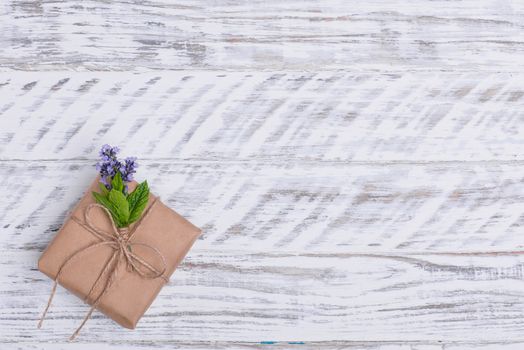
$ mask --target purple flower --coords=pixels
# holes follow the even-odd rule
[[[100,161],[96,165],[96,169],[100,172],[101,181],[106,187],[109,191],[111,188],[111,180],[112,178],[122,166],[122,164],[117,158],[117,154],[119,151],[119,147],[112,147],[108,144],[104,144],[99,153],[100,157]]]
[[[137,169],[138,165],[136,162],[136,157],[128,157],[123,164],[120,164],[119,170],[121,174],[122,178],[124,182],[129,182],[133,180],[133,174],[136,173],[136,167]]]
[[[121,150],[117,147],[111,147],[110,145],[106,144],[104,145],[103,145],[99,153],[100,156],[102,161],[107,161],[116,159],[116,157],[117,153]]]
[[[100,182],[103,183],[108,190],[112,189],[111,183],[114,176],[119,172],[124,183],[124,194],[125,192],[127,195],[128,183],[133,180],[133,174],[136,173],[136,168],[139,166],[136,162],[136,157],[128,157],[122,162],[118,160],[117,155],[119,152],[119,148],[104,144],[99,153],[100,159],[95,168],[100,172]]]

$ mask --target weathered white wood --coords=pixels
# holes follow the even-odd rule
[[[524,2],[511,0],[403,1],[357,0],[293,1],[67,1],[7,1],[0,3],[0,192],[0,349],[92,349],[96,348],[281,349],[522,349],[524,342],[523,296],[524,150]],[[140,178],[146,178],[167,203],[206,230],[135,332],[122,329],[97,313],[75,345],[64,342],[87,310],[77,299],[60,289],[44,329],[38,332],[34,326],[50,290],[50,281],[36,270],[36,260],[93,177],[97,148],[108,141],[141,158]]]
[[[422,0],[411,1],[399,0],[386,2],[378,0],[274,1],[173,1],[169,0],[139,1],[65,1],[23,1],[12,0],[2,2],[0,14],[1,38],[0,65],[3,69],[42,70],[70,69],[81,70],[196,69],[208,68],[231,69],[341,69],[445,69],[521,71],[524,46],[524,6],[521,1],[483,0],[438,1]]]
[[[524,189],[522,185],[524,170],[522,163],[504,163],[386,164],[299,163],[271,164],[264,162],[176,162],[170,161],[143,161],[138,180],[146,179],[166,203],[203,229],[204,233],[194,248],[224,251],[241,250],[260,252],[284,251],[303,252],[383,252],[400,251],[409,252],[430,251],[434,252],[524,250],[522,227],[524,223]],[[68,210],[72,208],[97,174],[91,161],[52,161],[43,162],[12,161],[2,163],[0,170],[0,191],[4,197],[0,204],[0,221],[3,227],[1,239],[3,248],[43,250],[62,223]]]
[[[116,341],[114,342],[107,341],[102,343],[69,343],[61,342],[46,343],[24,342],[2,344],[2,349],[8,350],[17,349],[29,349],[58,350],[62,349],[73,350],[87,350],[95,348],[101,350],[130,349],[128,348],[145,349],[184,349],[199,350],[220,349],[243,350],[261,349],[280,350],[291,350],[296,349],[305,350],[309,349],[313,350],[336,349],[365,350],[484,350],[520,350],[524,346],[523,342],[453,342],[441,341],[427,342],[421,341],[415,342],[393,341],[385,342],[376,341],[366,342],[332,341],[322,342],[280,342],[276,341],[254,342],[219,342],[215,341],[209,342],[198,341],[192,342],[162,342],[158,341],[148,342],[133,342],[132,345]]]
[[[309,349],[313,350],[336,349],[365,350],[483,350],[521,350],[524,343],[512,342],[447,342],[443,341],[427,342],[379,342],[375,341],[369,342],[355,342],[339,341],[317,342],[279,342],[275,341],[257,342],[197,342],[161,342],[157,341],[151,342],[133,342],[133,344],[116,342],[91,343],[42,343],[26,342],[14,344],[2,344],[2,349],[8,350],[15,349],[30,349],[57,350],[61,349],[74,350],[82,349],[87,350],[94,348],[102,350],[128,349],[132,347],[139,349],[184,349],[199,350],[220,349],[243,350],[261,349],[282,350],[288,350],[297,349],[304,350]]]
[[[211,250],[191,252],[134,331],[124,329],[97,313],[84,329],[80,341],[109,342],[117,339],[121,342],[236,341],[260,342],[269,341],[382,341],[507,342],[523,342],[524,327],[524,255],[505,255],[463,256],[449,255],[313,254],[223,252]],[[52,283],[36,269],[36,261],[40,253],[38,249],[2,251],[0,275],[3,293],[0,303],[0,329],[10,330],[2,335],[2,342],[33,341],[48,342],[65,340],[88,309],[75,297],[60,288],[44,328],[35,330],[38,315],[45,303]]]
[[[189,160],[259,160],[287,162],[291,160],[324,161],[449,161],[524,160],[524,74],[400,73],[396,74],[328,72],[308,73],[275,73],[166,72],[131,75],[126,73],[16,73],[4,73],[0,78],[0,159],[96,159],[99,146],[106,142],[117,144],[129,154],[135,154],[142,159]]]

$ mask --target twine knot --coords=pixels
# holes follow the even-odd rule
[[[72,340],[76,337],[110,287],[116,279],[118,274],[117,268],[120,262],[125,262],[128,271],[133,272],[145,279],[149,279],[162,278],[166,283],[168,280],[164,275],[167,268],[167,264],[164,257],[158,249],[145,243],[137,242],[132,240],[133,235],[144,219],[149,214],[157,199],[155,198],[147,210],[131,229],[127,228],[117,228],[111,214],[108,209],[101,205],[96,203],[89,204],[84,211],[84,222],[73,215],[72,219],[96,237],[98,241],[74,253],[63,262],[60,266],[57,274],[54,279],[53,287],[46,307],[38,323],[38,328],[40,328],[50,306],[55,293],[59,278],[65,268],[70,262],[89,251],[95,248],[103,246],[107,246],[113,249],[113,253],[107,262],[85,297],[84,301],[91,305],[90,309],[79,326],[69,339]],[[103,210],[109,219],[111,224],[111,230],[108,232],[97,227],[92,221],[90,216],[91,212],[95,208],[99,208]],[[160,270],[156,268],[133,251],[133,246],[141,246],[149,249],[157,256],[161,259],[162,267]],[[108,276],[100,294],[91,301],[91,295],[106,274]]]

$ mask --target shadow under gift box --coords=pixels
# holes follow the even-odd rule
[[[202,231],[157,199],[150,212],[138,226],[129,243],[141,243],[156,248],[165,259],[166,267],[163,277],[169,279]],[[97,309],[124,327],[134,329],[139,320],[149,307],[165,283],[163,278],[148,279],[127,268],[125,259],[121,259],[117,268],[116,278],[99,302]],[[93,183],[44,252],[38,262],[39,270],[54,280],[61,266],[69,257],[90,245],[101,241],[70,216],[76,216],[80,221],[85,222],[84,214],[87,206],[95,202],[91,191],[100,192],[97,178]],[[82,253],[63,267],[58,283],[68,290],[84,300],[115,250],[108,245],[96,247]],[[131,246],[132,252],[160,270],[163,265],[160,256],[150,248],[138,244]],[[90,215],[92,223],[99,229],[111,234],[113,229],[107,214],[101,208],[92,208]],[[92,292],[87,302],[91,304],[102,291],[106,281],[101,281]],[[156,196],[150,195],[148,205],[144,212],[150,207]],[[129,184],[130,192],[138,185],[135,181]]]

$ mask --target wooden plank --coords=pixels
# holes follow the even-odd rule
[[[13,343],[2,343],[2,349],[9,350],[17,350],[21,348],[35,350],[58,350],[65,349],[69,350],[84,349],[88,347],[103,350],[128,349],[130,348],[143,349],[182,349],[201,350],[220,349],[243,350],[261,349],[282,350],[289,350],[298,349],[303,350],[310,349],[314,350],[335,349],[368,350],[462,350],[521,350],[524,343],[509,342],[449,342],[445,341],[427,342],[352,342],[340,341],[318,342],[280,342],[276,341],[254,342],[205,342],[201,341],[189,342],[161,342],[157,341],[125,343],[119,342],[111,342],[95,343],[86,341],[84,342],[68,343],[64,342],[52,343],[23,342]]]
[[[324,254],[252,253],[209,250],[191,252],[170,283],[165,287],[135,331],[125,330],[97,312],[86,326],[80,340],[86,342],[110,342],[117,338],[121,343],[149,342],[183,342],[236,341],[245,342],[342,341],[469,342],[523,342],[524,327],[524,282],[523,277],[524,255],[438,255]],[[0,274],[4,294],[0,301],[0,326],[3,342],[60,342],[65,340],[88,309],[76,298],[60,288],[43,330],[32,329],[47,299],[52,282],[35,269],[40,251],[35,249],[2,250]]]
[[[313,1],[185,1],[84,1],[80,4],[74,1],[26,2],[4,1],[0,12],[1,36],[0,66],[6,69],[35,70],[134,70],[138,67],[149,69],[313,69],[410,69],[450,69],[506,71],[522,71],[524,6],[518,1],[481,0],[439,1],[421,0],[415,1],[343,0]]]
[[[0,92],[4,95],[0,107],[0,160],[95,159],[97,151],[103,143],[110,142],[143,159],[186,160],[260,160],[288,162],[294,160],[343,162],[348,161],[494,161],[524,160],[524,98],[523,74],[401,73],[397,74],[330,72],[308,73],[274,73],[168,72],[141,74],[113,73],[16,73],[4,73],[0,80]]]
[[[204,233],[194,249],[314,252],[432,252],[524,250],[524,237],[521,233],[524,222],[524,191],[522,185],[524,169],[521,162],[502,163],[372,164],[317,163],[217,162],[176,162],[169,161],[143,161],[138,180],[147,179],[155,192],[170,206],[202,228]],[[0,220],[3,226],[2,248],[43,250],[61,225],[68,210],[73,207],[97,173],[91,161],[5,161],[0,163],[0,191],[5,197],[0,203]]]
[[[522,63],[524,56],[524,7],[521,2],[496,0],[418,1],[343,0],[309,1],[111,1],[89,0],[81,3],[64,0],[31,2],[10,0],[0,3],[0,179],[0,229],[0,349],[122,348],[351,349],[521,349],[524,343],[523,281],[524,167],[524,92]],[[122,329],[97,313],[75,345],[64,342],[87,310],[77,299],[60,289],[44,330],[33,329],[50,290],[50,281],[36,270],[37,258],[92,179],[97,148],[107,141],[142,159],[141,178],[147,177],[166,203],[205,229],[203,235],[135,332]]]

